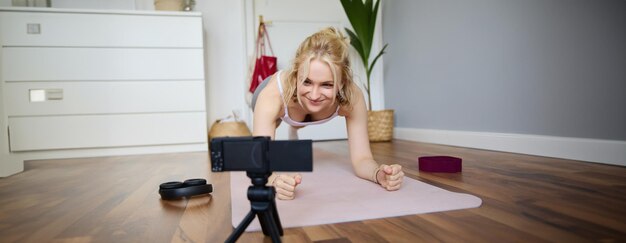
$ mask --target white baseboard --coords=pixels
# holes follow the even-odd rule
[[[15,152],[12,154],[22,157],[24,161],[29,160],[58,159],[74,158],[97,157],[118,156],[133,155],[148,154],[171,153],[189,152],[208,151],[208,147],[207,143],[199,143],[197,144],[177,144],[165,145],[143,146],[111,147],[113,148],[89,148],[77,149],[57,150],[41,151],[19,152]]]
[[[461,131],[403,128],[395,127],[394,130],[394,138],[398,139],[429,143],[475,148],[516,153],[568,159],[617,165],[626,166],[626,141],[592,139],[550,136],[517,134]]]

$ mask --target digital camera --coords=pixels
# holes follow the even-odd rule
[[[255,173],[264,173],[276,171],[313,171],[312,140],[296,140],[272,141],[270,137],[258,136],[254,137],[221,137],[213,138],[210,142],[211,165],[212,171],[216,172],[229,171],[245,171]]]

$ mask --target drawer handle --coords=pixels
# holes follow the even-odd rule
[[[39,23],[28,23],[27,26],[27,34],[40,34],[41,32],[41,27]]]
[[[29,93],[30,102],[42,102],[50,100],[62,100],[63,98],[63,89],[31,89],[30,88]]]

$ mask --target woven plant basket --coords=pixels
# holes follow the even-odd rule
[[[370,142],[383,142],[390,141],[393,137],[394,114],[394,110],[388,109],[389,110],[368,111],[368,134]]]
[[[212,138],[219,137],[229,137],[248,136],[252,135],[250,131],[245,122],[241,121],[227,121],[217,120],[212,125],[208,134],[209,143]]]
[[[172,11],[183,11],[185,7],[185,1],[183,0],[154,0],[155,10]]]

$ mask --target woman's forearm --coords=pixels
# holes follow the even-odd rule
[[[372,181],[372,182],[376,182],[375,176],[376,170],[377,170],[379,166],[375,160],[371,159],[365,159],[367,160],[362,160],[355,163],[353,163],[354,170],[357,176],[360,178]]]

